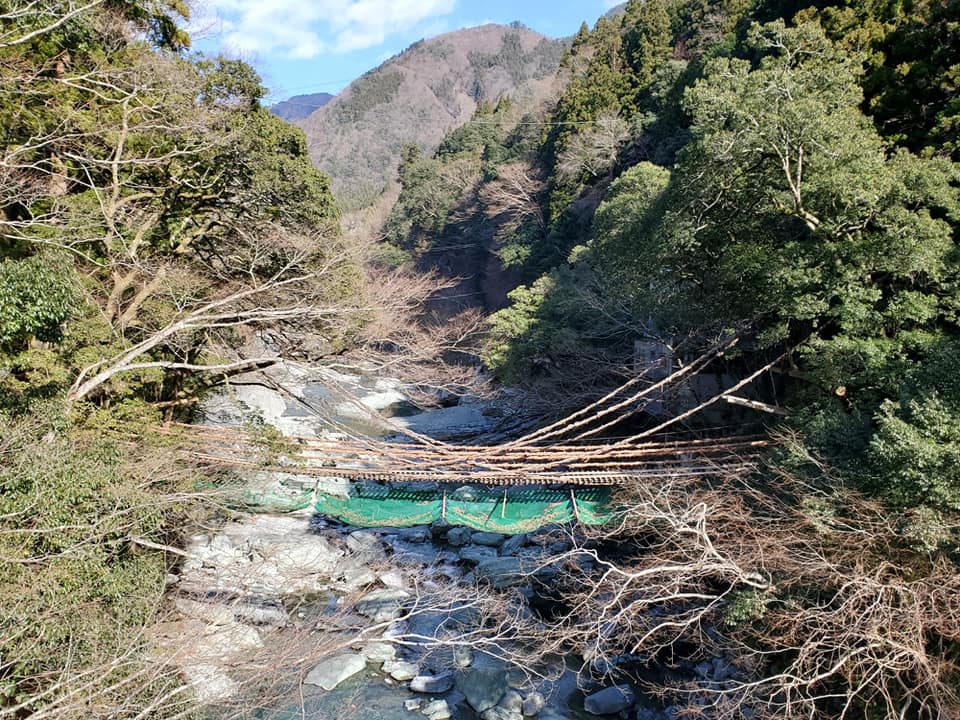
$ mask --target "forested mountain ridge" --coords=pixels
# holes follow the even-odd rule
[[[328,103],[335,97],[331,94],[323,92],[305,95],[297,95],[283,101],[276,103],[269,108],[274,115],[288,121],[293,121],[305,118]]]
[[[954,588],[960,543],[960,477],[956,470],[960,435],[960,172],[959,165],[960,2],[815,2],[800,0],[631,0],[623,10],[582,27],[561,64],[567,87],[553,107],[537,117],[538,137],[486,132],[490,108],[445,140],[432,158],[408,157],[401,163],[401,196],[384,229],[384,239],[429,267],[435,248],[475,247],[523,282],[491,320],[484,360],[504,380],[567,393],[581,393],[588,377],[601,391],[632,366],[634,342],[639,338],[688,351],[736,334],[742,340],[732,367],[755,367],[781,357],[778,398],[791,412],[773,427],[786,441],[769,478],[801,478],[810,492],[795,499],[798,513],[816,524],[823,513],[842,513],[844,493],[860,493],[879,502],[902,547],[929,554],[931,574],[944,567]],[[870,680],[839,656],[827,685],[850,698],[858,717],[942,717],[957,712],[958,679],[953,665],[960,627],[952,600],[919,623],[952,650],[933,661],[945,674],[921,680],[951,696],[937,708],[919,708],[893,687],[924,674],[881,670]],[[839,710],[810,687],[787,712],[834,718]],[[824,582],[812,595],[791,591],[779,599],[812,608],[826,596],[839,603],[845,589]],[[887,547],[864,552],[864,572],[885,572],[896,552]],[[506,219],[493,243],[479,230],[494,218]],[[470,166],[476,181],[456,187],[447,178]],[[885,591],[913,573],[905,559]],[[846,684],[862,681],[873,689],[864,695]]]
[[[450,33],[419,42],[350,84],[331,102],[297,123],[307,134],[311,157],[318,168],[330,175],[335,193],[348,209],[370,203],[393,178],[403,145],[413,144],[432,152],[446,133],[467,121],[481,101],[495,102],[503,94],[533,104],[556,91],[555,72],[566,43],[549,39],[522,26],[486,25]]]

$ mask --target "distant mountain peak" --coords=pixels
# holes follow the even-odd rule
[[[273,105],[268,109],[275,115],[287,121],[292,121],[305,118],[331,101],[335,96],[329,93],[322,92],[313,94],[297,95]]]
[[[455,31],[417,42],[351,83],[332,101],[296,123],[307,132],[312,161],[331,176],[337,197],[346,207],[361,205],[377,195],[395,175],[402,147],[411,143],[431,152],[448,132],[470,120],[481,101],[495,101],[503,95],[536,102],[555,92],[557,67],[569,42],[550,39],[516,22],[510,26],[490,24]]]

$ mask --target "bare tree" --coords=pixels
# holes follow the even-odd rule
[[[575,179],[584,176],[591,178],[598,178],[608,175],[616,165],[619,152],[630,137],[630,124],[615,114],[603,114],[593,123],[572,136],[558,158],[557,169],[561,175]]]
[[[86,14],[103,4],[104,0],[91,0],[87,2],[75,2],[71,0],[64,2],[52,2],[41,0],[31,0],[19,6],[15,5],[0,12],[0,50],[27,43],[36,38],[50,33],[74,18]]]
[[[485,327],[483,314],[476,310],[469,310],[448,318],[423,313],[423,307],[432,296],[457,285],[458,279],[443,278],[435,273],[420,273],[402,268],[394,271],[368,268],[365,324],[359,336],[362,345],[351,356],[379,372],[401,377],[412,385],[457,393],[483,394],[490,391],[490,378],[479,371],[478,363],[469,361],[479,352],[479,342]],[[430,393],[420,396],[422,402],[430,402]]]
[[[515,227],[527,221],[533,222],[542,232],[547,225],[542,207],[545,184],[537,175],[535,169],[524,163],[512,163],[500,166],[496,179],[484,185],[481,190],[481,198],[489,213],[494,215],[505,214],[509,217],[511,226]]]

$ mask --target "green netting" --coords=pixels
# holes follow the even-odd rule
[[[227,501],[229,505],[243,509],[261,512],[293,512],[309,507],[313,493],[309,490],[298,492],[285,493],[268,491],[260,492],[248,490]]]
[[[316,511],[359,527],[408,527],[442,520],[451,525],[463,525],[474,529],[507,534],[530,532],[549,524],[577,521],[584,524],[597,525],[607,522],[614,514],[607,491],[590,489],[578,490],[574,493],[557,490],[521,490],[471,489],[467,492],[419,491],[376,486],[354,485],[348,499],[318,493],[315,504]]]

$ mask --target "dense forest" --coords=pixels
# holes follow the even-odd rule
[[[854,565],[876,581],[874,602],[893,592],[896,606],[918,618],[912,632],[925,651],[902,666],[875,658],[857,668],[834,647],[835,668],[820,667],[849,705],[833,705],[824,687],[782,688],[778,713],[898,717],[955,712],[958,624],[956,601],[932,597],[937,583],[957,588],[960,420],[958,294],[960,202],[958,72],[960,68],[960,4],[955,2],[631,0],[624,8],[580,29],[561,65],[567,87],[547,115],[524,114],[506,103],[479,109],[474,121],[450,134],[432,158],[409,154],[400,165],[403,192],[385,228],[386,241],[423,264],[433,248],[463,237],[464,221],[497,226],[492,249],[522,283],[492,317],[483,359],[503,380],[576,396],[592,383],[607,389],[631,359],[634,339],[648,338],[682,354],[734,336],[743,340],[731,362],[742,370],[784,357],[778,398],[790,411],[785,421],[772,423],[784,441],[760,487],[761,496],[779,493],[811,523],[878,512],[890,535],[851,522],[851,531],[874,535]],[[780,568],[809,585],[754,595],[745,615],[759,621],[778,602],[808,608],[853,602],[843,582],[856,583],[849,559],[810,577],[799,564]],[[935,711],[914,696],[918,684],[944,694]],[[748,643],[787,647],[791,640],[753,637]],[[938,682],[917,670],[926,662],[941,668]],[[824,617],[810,621],[809,632],[832,632]],[[862,648],[870,636],[846,641]]]
[[[640,520],[625,529],[661,568],[682,556],[686,575],[662,579],[657,568],[592,586],[601,609],[609,651],[663,664],[680,641],[737,647],[756,680],[719,688],[704,717],[947,718],[960,712],[960,38],[960,0],[635,0],[576,34],[560,62],[561,95],[545,111],[504,96],[480,102],[472,121],[448,134],[434,154],[408,146],[398,167],[401,192],[372,259],[345,245],[328,179],[311,165],[305,135],[260,106],[266,89],[245,62],[193,53],[182,27],[189,12],[179,0],[6,2],[0,8],[0,718],[183,717],[195,709],[178,678],[154,658],[145,627],[161,617],[167,564],[189,519],[212,511],[195,475],[144,430],[165,419],[186,418],[205,392],[232,375],[271,364],[307,336],[320,338],[326,356],[353,347],[370,319],[363,272],[416,264],[487,222],[500,265],[519,285],[488,322],[482,361],[501,381],[559,395],[594,396],[622,381],[639,337],[689,355],[738,338],[725,361],[741,372],[780,359],[776,401],[790,412],[767,427],[779,441],[758,478],[727,488],[682,483],[635,503]],[[653,636],[638,616],[609,610],[608,599],[645,576],[655,612],[675,619],[676,637]],[[717,563],[685,556],[688,526],[645,511],[687,504],[693,535],[717,526]],[[594,620],[573,613],[543,630],[541,648],[575,645]],[[689,604],[720,586],[723,638],[710,636]],[[716,514],[693,522],[694,509],[707,507]],[[259,332],[270,327],[273,347],[265,348]],[[576,569],[565,588],[578,591]]]
[[[521,114],[509,101],[479,108],[474,121],[448,135],[433,158],[408,153],[399,170],[404,190],[386,225],[385,238],[397,249],[417,256],[441,241],[466,192],[512,220],[502,226],[497,251],[504,266],[515,268],[526,283],[511,293],[511,305],[494,315],[484,359],[509,383],[535,379],[576,386],[585,374],[599,379],[628,362],[635,337],[703,345],[732,332],[750,336],[742,352],[762,357],[786,351],[792,368],[784,402],[794,410],[789,423],[814,450],[889,500],[938,512],[960,510],[960,485],[952,475],[955,415],[960,409],[953,360],[957,347],[957,224],[960,210],[957,135],[958,6],[954,3],[766,3],[650,0],[628,3],[624,12],[600,19],[593,31],[583,25],[563,63],[568,86],[546,118]]]
[[[168,555],[153,549],[176,539],[201,502],[194,477],[148,440],[151,423],[191,407],[205,387],[272,360],[238,352],[256,326],[293,324],[339,342],[355,321],[357,269],[339,239],[338,214],[325,177],[311,166],[303,134],[260,107],[264,90],[252,68],[240,61],[191,55],[182,26],[188,11],[184,3],[143,0],[86,3],[67,1],[0,3],[0,438],[0,717],[173,717],[191,705],[170,669],[154,663],[144,627],[160,615]],[[132,446],[121,438],[143,435],[143,442]]]

